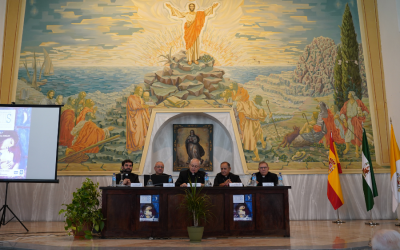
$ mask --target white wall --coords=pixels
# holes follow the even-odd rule
[[[400,30],[397,10],[400,9],[400,0],[378,0],[378,11],[381,39],[382,55],[384,71],[386,92],[388,110],[389,118],[391,116],[398,143],[400,143],[400,115],[399,111],[400,103]]]
[[[6,3],[7,0],[0,0],[0,71],[1,69],[2,61],[3,45],[4,29],[5,21]]]

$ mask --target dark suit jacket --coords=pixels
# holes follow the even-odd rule
[[[138,175],[137,175],[133,173],[129,173],[128,176],[129,180],[130,178],[131,183],[139,183],[139,180]],[[121,179],[121,173],[117,174],[116,175],[116,184],[118,185]]]
[[[230,173],[226,177],[224,176],[220,173],[218,173],[215,178],[214,181],[214,187],[217,186],[218,186],[222,183],[223,183],[228,179],[229,179],[234,183],[240,183],[242,182],[239,176],[234,174]]]
[[[267,175],[263,178],[260,172],[257,172],[256,175],[256,180],[258,181],[258,185],[256,186],[262,186],[262,183],[265,182],[273,182],[275,187],[278,183],[278,176],[276,174],[269,172],[268,171]]]
[[[152,180],[154,185],[159,184],[163,183],[161,182],[157,182],[156,179],[157,181],[156,176],[157,176],[156,174],[152,174],[150,177]],[[169,175],[164,173],[160,176],[169,176]],[[147,185],[147,183],[143,183],[145,184],[146,187]],[[169,181],[165,182],[168,183],[168,182]]]
[[[177,180],[175,183],[175,186],[178,187],[182,184],[184,183],[188,183],[189,181],[189,176],[191,179],[192,183],[195,183],[195,178],[197,178],[197,183],[201,183],[204,184],[205,180],[204,182],[205,173],[204,171],[200,171],[200,170],[194,175],[193,176],[189,169],[185,170],[183,170],[181,171]]]

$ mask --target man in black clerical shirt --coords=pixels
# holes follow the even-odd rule
[[[150,178],[153,182],[154,185],[162,185],[162,183],[168,183],[168,175],[164,173],[164,166],[163,162],[159,161],[157,162],[156,162],[154,167],[155,173],[150,176]],[[147,176],[146,178],[145,176],[145,181],[146,181]],[[163,176],[165,177],[160,177]],[[146,185],[147,187],[147,185],[145,182]]]
[[[278,182],[278,177],[276,174],[269,172],[269,167],[267,163],[263,161],[259,163],[259,168],[258,166],[259,172],[256,173],[256,178],[257,186],[262,186],[262,183],[269,182],[275,183],[274,184],[274,186],[277,186]]]
[[[137,174],[131,173],[132,171],[133,163],[131,160],[127,159],[122,162],[121,171],[121,173],[116,175],[116,182],[118,185],[121,179],[121,175],[123,175],[123,180],[122,184],[125,185],[129,185],[132,183],[139,183],[139,179]]]
[[[202,183],[202,186],[204,186],[204,182],[205,172],[203,171],[199,171],[200,167],[200,160],[194,158],[190,161],[189,165],[189,169],[181,171],[177,180],[175,183],[176,188],[177,187],[187,187],[187,183],[189,182],[189,177],[191,181],[193,183],[197,182],[198,183]]]
[[[221,170],[221,173],[218,173],[215,178],[214,181],[214,187],[218,186],[222,187],[226,187],[229,186],[229,183],[234,183],[236,182],[241,183],[241,180],[239,176],[234,174],[230,173],[231,169],[230,164],[227,162],[222,162],[220,166]]]

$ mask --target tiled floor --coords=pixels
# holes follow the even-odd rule
[[[30,230],[27,234],[18,222],[12,222],[0,228],[0,248],[5,249],[107,249],[124,249],[128,248],[139,249],[217,249],[221,248],[238,249],[370,249],[368,243],[374,232],[380,229],[392,229],[400,231],[400,227],[395,226],[396,221],[392,220],[376,221],[381,224],[373,227],[365,225],[365,221],[359,220],[353,220],[341,225],[334,224],[330,221],[290,221],[291,233],[291,238],[275,237],[251,238],[223,238],[205,239],[200,243],[190,243],[188,239],[105,239],[97,238],[90,240],[75,239],[64,231],[62,222],[25,222],[24,224]]]

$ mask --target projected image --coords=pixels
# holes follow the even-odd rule
[[[31,118],[31,108],[1,108],[0,111],[0,179],[26,179],[29,141]]]

